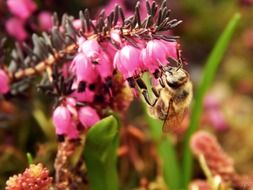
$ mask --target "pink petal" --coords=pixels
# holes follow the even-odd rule
[[[16,16],[22,19],[26,19],[32,15],[32,14],[37,8],[36,4],[31,0],[7,0],[7,5],[11,13]]]
[[[128,78],[133,76],[141,71],[141,66],[142,63],[141,58],[141,51],[133,46],[127,45],[117,52],[114,58],[114,67],[118,67],[116,68],[122,73],[125,78]]]
[[[51,29],[53,24],[52,21],[52,14],[46,11],[44,11],[40,13],[38,17],[38,19],[39,25],[42,30],[47,30]]]
[[[73,61],[71,66],[72,70],[76,75],[78,82],[83,81],[89,82],[92,83],[97,80],[97,73],[95,70],[94,65],[92,65],[92,64],[85,54],[81,53],[78,53],[75,57]]]
[[[5,27],[6,27],[6,31],[7,31],[9,35],[15,38],[20,41],[22,41],[26,39],[27,37],[27,32],[25,30],[23,21],[17,18],[13,17],[8,20],[7,21]]]
[[[68,127],[66,133],[67,136],[71,139],[75,139],[79,137],[79,132],[77,128],[77,125],[73,120]]]
[[[9,83],[9,79],[6,73],[1,69],[0,70],[0,94],[4,94],[7,93],[10,89]]]
[[[92,126],[97,122],[100,120],[100,119],[95,109],[92,108],[88,106],[87,106],[80,108],[79,113],[79,119],[82,124],[85,128],[88,128]]]
[[[112,76],[113,70],[113,66],[111,61],[108,56],[105,52],[101,52],[98,59],[98,65],[97,63],[96,68],[102,79],[104,79],[108,77],[108,76]]]
[[[53,119],[53,123],[56,129],[56,133],[57,135],[61,135],[66,134],[67,130],[71,123],[71,115],[69,111],[65,106],[61,105],[54,110],[52,118]]]

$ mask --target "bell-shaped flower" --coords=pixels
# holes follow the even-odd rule
[[[97,73],[95,69],[93,64],[90,61],[87,56],[83,53],[78,53],[75,57],[72,62],[71,67],[72,72],[76,74],[76,77],[78,82],[83,81],[87,82],[92,83],[96,80],[97,76]]]
[[[169,42],[161,40],[158,40],[154,39],[156,40],[151,40],[148,42],[146,47],[144,51],[143,52],[143,57],[142,55],[143,62],[148,70],[150,67],[152,71],[153,68],[151,67],[158,67],[161,65],[165,65],[168,63],[167,58],[170,57],[176,59],[177,57],[177,43],[175,42]]]
[[[9,19],[8,19],[5,24],[5,26],[7,33],[11,36],[15,38],[19,41],[22,41],[26,39],[27,37],[27,33],[25,29],[24,22],[24,21],[18,18],[14,17],[13,17]]]
[[[6,73],[1,69],[0,70],[0,94],[4,94],[7,93],[10,89],[9,83],[9,79]]]
[[[102,79],[106,79],[107,77],[112,76],[113,70],[113,66],[112,62],[108,56],[104,51],[101,51],[101,52],[98,59],[96,60],[98,61],[96,65],[95,66],[98,72]]]
[[[45,31],[49,31],[52,27],[53,25],[52,18],[52,14],[46,11],[41,12],[38,16],[38,20],[40,29],[44,31],[45,29]]]
[[[79,138],[79,132],[77,128],[77,123],[73,121],[72,121],[68,127],[66,132],[66,136],[67,134],[68,138],[73,139]]]
[[[32,0],[7,0],[7,4],[8,8],[12,14],[22,19],[28,19],[37,8],[37,7],[36,3]]]
[[[90,62],[99,74],[100,75],[102,79],[104,79],[109,76],[111,76],[113,71],[113,67],[111,61],[109,57],[106,53],[102,48],[96,39],[86,40],[83,38],[78,39],[78,41],[80,47],[79,50],[80,53],[85,54]]]
[[[101,48],[97,40],[95,39],[89,39],[91,40],[86,40],[81,43],[79,49],[82,53],[83,53],[90,59],[91,59],[92,63],[93,61],[94,63],[99,56],[101,49]]]
[[[86,128],[88,128],[92,126],[97,122],[100,120],[100,119],[95,109],[91,107],[87,106],[83,107],[82,106],[79,110],[79,119],[82,125]]]
[[[52,118],[54,126],[55,126],[57,136],[58,135],[66,135],[69,127],[70,127],[72,120],[71,114],[69,110],[65,106],[61,105],[60,105],[54,110]]]
[[[142,63],[140,56],[142,51],[130,45],[127,45],[122,48],[122,49],[117,51],[114,58],[114,63],[113,61],[114,68],[116,68],[123,74],[124,78],[128,78],[132,77],[137,74],[141,71]]]

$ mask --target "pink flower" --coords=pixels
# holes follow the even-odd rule
[[[71,69],[76,75],[77,80],[78,82],[83,81],[87,82],[92,83],[97,79],[97,73],[95,70],[94,66],[88,58],[84,53],[78,53],[73,60],[71,65]]]
[[[100,45],[97,40],[94,39],[90,40],[86,40],[82,38],[80,38],[79,41],[80,46],[79,51],[87,56],[87,57],[94,66],[102,78],[104,79],[109,76],[111,76],[113,71],[113,67],[110,59],[107,54],[103,51]]]
[[[206,96],[204,103],[205,110],[207,117],[208,120],[213,127],[218,131],[223,131],[227,129],[228,129],[228,125],[226,121],[225,120],[224,115],[221,110],[220,102],[212,95],[207,95],[209,96]]]
[[[51,13],[47,12],[48,11],[44,11],[42,12],[38,15],[38,19],[39,25],[42,30],[47,30],[51,29],[52,25],[53,25],[52,21],[52,17]]]
[[[7,21],[5,27],[6,27],[6,31],[7,31],[9,35],[15,38],[20,41],[22,41],[26,39],[27,37],[27,32],[25,30],[24,26],[24,22],[21,20],[17,18],[13,17],[8,20]]]
[[[118,45],[121,46],[122,44],[122,40],[120,34],[121,33],[120,30],[114,30],[110,32],[110,36],[113,41]]]
[[[80,108],[79,113],[79,119],[82,125],[86,128],[88,128],[92,126],[97,122],[100,120],[100,119],[96,111],[96,110],[91,107],[87,106]]]
[[[7,93],[10,89],[9,83],[9,79],[6,73],[1,69],[0,70],[0,94],[4,94]]]
[[[37,9],[37,5],[31,0],[7,0],[7,5],[11,13],[16,16],[22,19],[26,19],[31,16],[33,12]]]
[[[71,124],[72,120],[71,114],[70,112],[65,106],[61,105],[54,110],[52,120],[53,118],[53,123],[55,127],[57,136],[58,135],[64,135],[68,132],[67,131]]]
[[[127,45],[125,46],[115,54],[114,60],[113,65],[114,63],[114,68],[116,68],[123,74],[124,78],[128,78],[133,76],[137,74],[141,71],[142,63],[140,58],[141,52],[142,51],[130,45]]]
[[[71,95],[71,96],[76,98],[78,101],[83,102],[92,102],[94,98],[95,94],[95,92],[88,89],[87,88],[84,92],[80,92],[74,91]]]
[[[111,44],[111,42],[107,42],[107,41],[105,42],[101,42],[101,46],[103,49],[103,50],[108,56],[111,61],[113,60],[115,55],[117,51],[117,50],[114,45]]]
[[[146,48],[142,51],[142,60],[148,70],[152,71],[152,72],[161,65],[165,65],[168,63],[167,58],[167,57],[171,57],[172,58],[177,59],[177,43],[175,42],[169,42],[161,40],[150,40],[147,44]]]
[[[79,137],[79,131],[78,131],[76,122],[72,121],[68,127],[66,132],[68,137],[71,139],[75,139]]]
[[[81,43],[79,49],[82,53],[87,54],[85,55],[93,61],[97,61],[96,60],[98,57],[101,50],[101,48],[97,40],[95,39],[92,39],[90,40],[81,41],[83,42]]]
[[[228,125],[226,121],[225,120],[224,116],[220,110],[209,110],[207,114],[208,116],[208,118],[213,127],[218,131],[223,131],[228,129]]]
[[[106,79],[107,77],[112,76],[113,71],[113,67],[112,62],[109,58],[107,54],[105,52],[101,51],[100,55],[97,61],[99,62],[95,65],[97,70],[100,75],[102,79]]]
[[[78,92],[78,89],[77,91],[79,83],[78,82],[74,82],[72,86],[72,89],[76,90],[70,95],[75,98],[76,98],[77,101],[84,102],[92,102],[94,98],[95,92],[90,90],[88,86],[87,85],[89,84],[86,84],[86,89],[82,92]]]

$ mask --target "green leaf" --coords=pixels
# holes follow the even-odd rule
[[[161,159],[163,163],[163,170],[165,183],[167,184],[169,190],[170,189],[180,189],[180,171],[176,154],[176,152],[170,140],[171,139],[166,138],[162,140],[162,141],[158,146],[158,151]]]
[[[46,116],[42,109],[42,107],[39,102],[35,102],[34,106],[33,115],[34,118],[37,122],[39,126],[43,132],[46,137],[51,140],[54,140],[55,138],[55,134],[53,125],[50,119],[47,117]]]
[[[147,113],[146,106],[144,102],[146,100],[143,100],[143,110],[145,111],[145,118],[148,123],[151,136],[154,141],[157,142],[157,147],[160,158],[162,162],[163,168],[164,180],[169,190],[170,189],[179,189],[180,185],[180,170],[177,158],[175,149],[172,144],[169,138],[161,138],[163,137],[162,128],[163,122],[160,120],[151,118]],[[148,77],[147,75],[144,75],[144,81],[150,91],[151,86],[149,82]]]
[[[91,128],[88,132],[86,139],[84,154],[84,158],[87,166],[89,183],[92,190],[118,190],[117,167],[116,169],[117,163],[117,159],[116,152],[118,145],[119,129],[119,125],[117,119],[113,116],[109,116],[98,123]]]
[[[219,38],[214,47],[208,59],[203,71],[201,81],[197,89],[195,97],[195,101],[193,103],[191,119],[189,127],[184,138],[183,151],[183,181],[184,189],[187,189],[187,186],[191,178],[192,172],[193,161],[193,157],[191,151],[189,147],[189,142],[191,135],[195,132],[198,127],[202,111],[203,98],[205,94],[212,82],[218,67],[222,59],[230,41],[235,30],[239,22],[240,18],[240,14],[236,13],[232,18]]]

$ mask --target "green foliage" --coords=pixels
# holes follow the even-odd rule
[[[119,129],[119,125],[117,119],[113,116],[109,116],[98,123],[90,129],[87,135],[86,140],[84,155],[85,161],[87,166],[89,182],[92,190],[118,190],[117,167],[116,169],[117,163],[116,152],[118,145]]]
[[[192,154],[189,147],[189,142],[191,135],[195,132],[198,127],[202,111],[203,98],[206,92],[210,86],[212,82],[218,67],[222,59],[230,41],[233,34],[234,33],[240,19],[240,14],[236,13],[232,18],[219,38],[208,59],[203,71],[201,80],[196,92],[195,96],[195,100],[193,103],[192,113],[191,118],[190,125],[188,129],[184,139],[183,152],[183,183],[185,190],[191,178],[192,173],[193,159]]]
[[[27,159],[29,165],[35,163],[33,162],[33,158],[31,154],[31,153],[28,152],[26,155]]]

